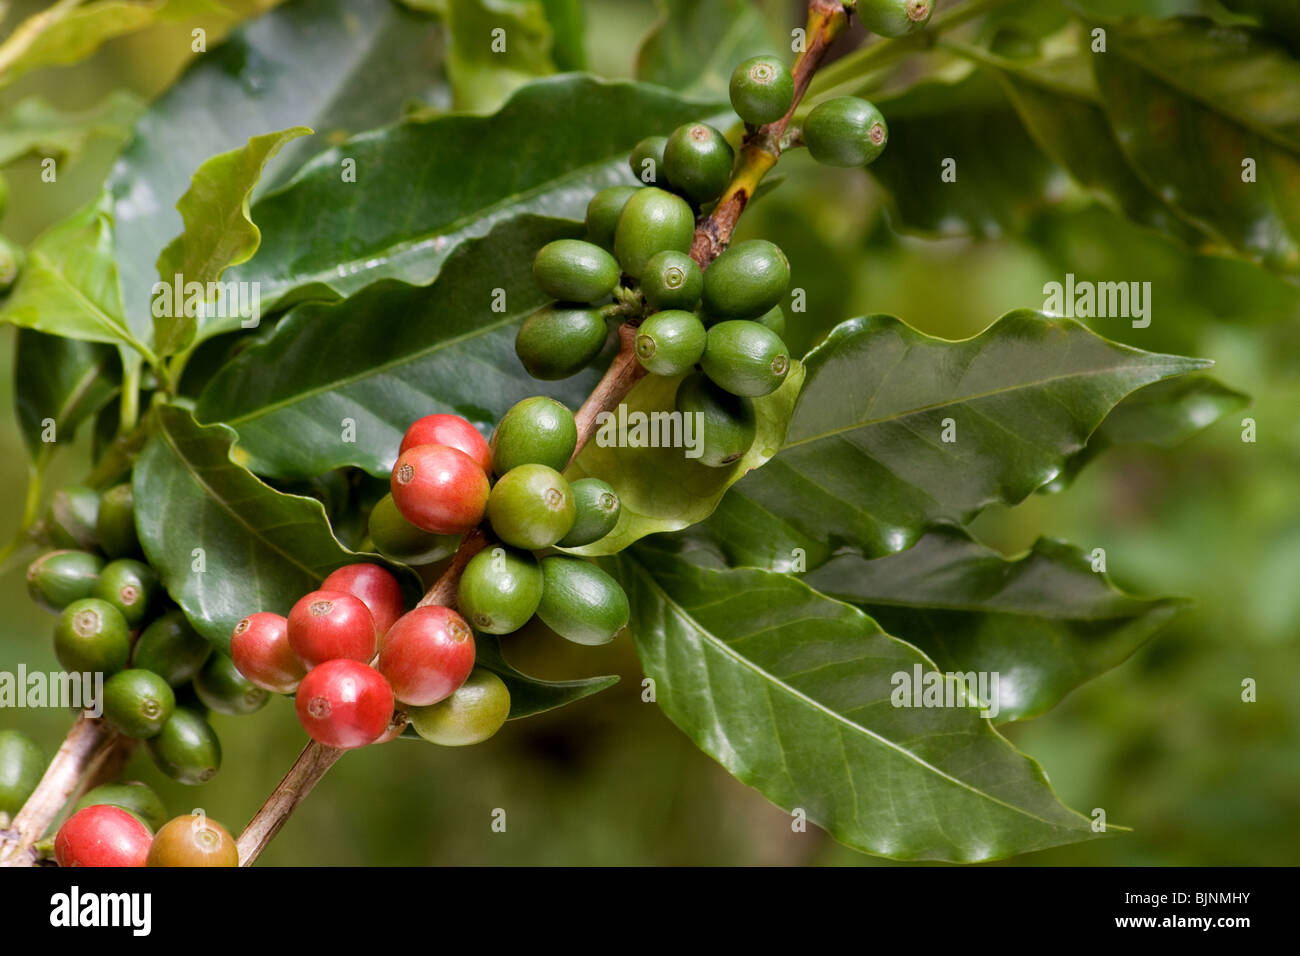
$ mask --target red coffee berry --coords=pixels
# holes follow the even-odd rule
[[[394,695],[386,679],[374,669],[355,660],[337,659],[321,664],[310,671],[299,687],[295,700],[296,711],[301,724],[312,739],[325,745],[341,749],[353,749],[372,743],[382,735],[389,726],[394,708]]]
[[[257,612],[241,620],[234,629],[231,641],[231,656],[239,672],[256,686],[275,693],[292,694],[308,670],[290,645],[288,635],[288,620],[283,616],[269,612]]]
[[[346,592],[319,590],[304,595],[292,608],[287,621],[288,640],[292,649],[309,669],[326,661],[343,658],[367,662],[373,657],[377,648],[378,638],[373,618],[365,604],[358,598]]]
[[[418,445],[403,452],[396,462],[390,481],[393,499],[402,515],[416,527],[438,534],[460,534],[469,531],[483,520],[490,488],[487,475],[474,459],[457,449],[442,445]]]
[[[55,839],[55,857],[61,867],[145,867],[152,839],[149,830],[139,819],[119,807],[103,804],[89,806],[73,814],[60,828]]]
[[[382,641],[377,668],[388,680],[397,699],[412,706],[427,706],[447,698],[466,680],[473,668],[475,657],[475,643],[472,630],[461,616],[449,608],[441,606],[417,607],[399,619]]]
[[[472,424],[462,417],[448,414],[432,414],[419,419],[408,428],[400,445],[399,454],[419,445],[431,444],[448,446],[461,451],[476,461],[485,473],[490,473],[492,461],[488,442]]]
[[[339,591],[353,595],[363,602],[371,613],[377,633],[382,636],[404,612],[405,604],[400,585],[395,577],[381,566],[370,563],[360,563],[339,568],[326,577],[321,586],[321,590]]]

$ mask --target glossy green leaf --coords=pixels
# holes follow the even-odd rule
[[[617,525],[608,535],[593,543],[570,551],[587,557],[614,554],[648,534],[682,529],[708,518],[730,487],[752,470],[761,467],[780,448],[805,375],[803,365],[794,362],[783,385],[773,394],[754,400],[758,431],[750,451],[732,466],[713,469],[687,456],[687,447],[631,447],[621,443],[620,434],[637,443],[657,441],[652,414],[673,411],[675,394],[682,377],[645,376],[631,391],[617,411],[606,420],[565,473],[570,480],[593,476],[609,483],[619,496],[621,507]],[[643,439],[635,436],[637,416],[643,416]]]
[[[1040,538],[1027,554],[1011,560],[971,539],[964,531],[948,528],[931,531],[905,552],[869,561],[855,554],[839,554],[801,579],[819,592],[859,606],[888,632],[922,649],[943,671],[998,673],[995,722],[1035,717],[1054,706],[1074,688],[1119,664],[1137,650],[1186,603],[1175,599],[1141,599],[1117,590],[1102,571],[1094,570],[1091,554],[1063,542]]]
[[[344,465],[355,465],[375,475],[388,475],[405,429],[417,418],[438,411],[461,414],[488,433],[508,407],[530,395],[549,394],[576,409],[594,385],[607,358],[564,383],[542,383],[529,378],[513,351],[518,324],[546,300],[531,279],[531,263],[537,249],[554,238],[576,236],[582,228],[571,222],[523,216],[497,226],[487,237],[465,244],[448,261],[448,269],[429,287],[383,281],[339,303],[306,303],[293,309],[264,343],[247,349],[212,378],[198,401],[199,420],[226,422],[237,430],[250,468],[276,477],[308,477]]]
[[[976,337],[955,342],[929,337],[886,315],[845,321],[805,359],[808,374],[782,450],[764,467],[738,483],[709,520],[712,531],[734,563],[785,570],[802,563],[816,568],[841,547],[873,557],[904,550],[935,524],[963,524],[992,502],[1015,504],[1058,475],[1119,400],[1140,387],[1209,365],[1203,360],[1149,353],[1104,340],[1074,321],[1020,309],[1006,315]]]
[[[533,79],[554,73],[556,69],[551,57],[552,31],[541,0],[446,0],[444,14],[449,33],[447,68],[452,86],[455,106],[461,110],[479,112],[495,109],[519,87]]]
[[[116,139],[125,139],[132,124],[143,108],[143,104],[133,95],[125,91],[115,90],[96,106],[82,112],[66,112],[55,107],[42,97],[30,96],[18,102],[0,121],[0,167],[29,154],[54,157],[60,165],[79,155],[91,138],[99,136]]]
[[[248,261],[258,248],[261,233],[249,216],[250,197],[266,165],[287,142],[312,132],[309,128],[300,126],[250,138],[245,146],[209,158],[195,171],[190,187],[176,204],[186,229],[163,250],[156,265],[162,284],[182,288],[191,282],[205,285],[218,279],[228,267]],[[197,334],[206,337],[239,326],[239,318],[221,317],[232,310],[219,307],[211,317],[199,317],[173,298],[172,309],[154,310],[156,349],[163,355],[189,347]]]
[[[772,23],[752,0],[660,0],[661,18],[642,42],[636,57],[636,76],[642,81],[699,95],[727,98],[730,75],[738,63],[754,55],[776,53],[789,59],[788,43],[775,34]]]
[[[1243,254],[1281,272],[1300,275],[1300,63],[1281,48],[1248,31],[1219,28],[1197,21],[1162,21],[1109,29],[1109,53],[1094,57],[1094,67],[1103,103],[1119,144],[1141,177],[1163,200]],[[1252,165],[1255,181],[1248,181]]]
[[[374,555],[359,555],[344,548],[332,532],[320,500],[280,493],[257,479],[237,460],[242,457],[229,427],[197,425],[188,410],[163,404],[156,408],[157,428],[136,463],[133,480],[139,536],[149,563],[157,570],[166,589],[198,631],[219,648],[228,651],[232,628],[246,615],[260,610],[286,614],[299,597],[316,588],[333,569],[359,560],[387,563]],[[412,591],[419,585],[410,569],[390,566]]]
[[[92,416],[117,393],[120,384],[121,364],[116,350],[108,345],[49,335],[29,329],[19,329],[17,335],[14,358],[14,393],[17,414],[24,442],[33,458],[43,457],[59,444],[70,444],[80,424]],[[47,420],[53,423],[53,442],[47,442]]]
[[[673,539],[656,538],[610,560],[629,595],[632,608],[631,630],[642,664],[664,713],[702,749],[740,779],[789,812],[800,810],[844,844],[893,859],[976,862],[1095,837],[1088,820],[1059,803],[1039,765],[1001,738],[950,676],[940,685],[953,691],[953,706],[893,706],[904,680],[934,669],[922,652],[888,634],[858,609],[820,594],[793,577],[755,569],[727,570],[705,552],[673,553]]]
[[[285,181],[312,155],[358,131],[399,119],[410,100],[435,99],[444,95],[439,27],[432,21],[386,0],[297,0],[242,25],[202,56],[145,112],[109,179],[115,225],[115,248],[122,279],[123,300],[149,329],[151,290],[157,279],[156,263],[160,252],[185,227],[174,205],[191,184],[191,176],[203,162],[262,133],[304,124],[319,132],[290,144],[266,165],[259,189],[264,192]],[[338,164],[330,171],[336,184],[342,180]],[[313,208],[307,222],[321,214]]]
[[[527,213],[581,220],[592,193],[606,185],[633,183],[626,159],[632,147],[646,135],[667,133],[681,123],[717,113],[717,106],[688,101],[656,88],[570,75],[536,81],[520,89],[497,114],[485,117],[455,115],[402,123],[355,139],[311,162],[289,186],[256,202],[252,214],[264,234],[258,256],[226,277],[260,282],[264,309],[296,289],[321,297],[346,296],[383,277],[417,284],[431,282],[452,250],[465,239],[482,236],[504,219]],[[357,182],[341,184],[338,170],[344,158],[356,161]]]
[[[476,665],[485,667],[498,675],[510,691],[511,704],[509,719],[527,717],[569,704],[609,688],[618,682],[618,675],[611,675],[563,681],[548,681],[532,677],[517,670],[503,656],[499,638],[492,635],[475,633]]]

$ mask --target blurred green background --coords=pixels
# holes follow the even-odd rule
[[[1110,451],[1088,467],[1070,491],[987,512],[975,525],[979,537],[1011,555],[1025,550],[1040,533],[1107,550],[1108,570],[1120,585],[1139,594],[1185,594],[1196,602],[1127,663],[1078,690],[1054,711],[1005,732],[1044,766],[1064,802],[1086,814],[1098,807],[1133,833],[1017,858],[1012,864],[1300,864],[1300,654],[1300,289],[1248,264],[1192,255],[1070,191],[1030,215],[1023,235],[978,240],[901,237],[891,227],[888,200],[871,179],[855,171],[830,171],[797,152],[781,162],[785,183],[746,214],[740,232],[775,239],[786,249],[810,305],[790,343],[800,350],[844,317],[887,311],[932,334],[966,338],[1015,307],[1042,307],[1044,283],[1065,277],[1152,281],[1152,326],[1133,330],[1125,319],[1090,320],[1095,331],[1141,348],[1213,358],[1219,379],[1252,395],[1252,403],[1175,450],[1133,447]],[[879,862],[838,845],[819,831],[792,833],[788,816],[697,751],[640,693],[640,671],[629,639],[601,648],[579,648],[544,633],[513,637],[515,663],[544,677],[619,672],[623,682],[604,694],[549,715],[513,724],[480,748],[446,750],[405,740],[351,754],[333,769],[260,859],[266,864],[874,864]],[[235,831],[251,816],[306,741],[285,698],[248,718],[213,716],[225,750],[225,767],[210,785],[190,789],[164,778],[142,754],[132,759],[127,776],[153,784],[175,814],[200,807]],[[65,109],[86,109],[114,87],[152,97],[176,75],[188,55],[188,24],[164,24],[113,42],[84,64],[31,75],[0,95],[3,108],[36,91]],[[40,173],[35,159],[10,167],[11,200],[0,229],[23,243],[95,194],[121,142],[102,136],[61,173],[58,189],[23,188]],[[638,40],[656,19],[655,7],[639,0],[589,2],[587,52],[594,73],[629,76]],[[0,667],[54,668],[50,618],[27,600],[21,564],[0,577],[7,623],[0,635]],[[27,458],[14,422],[12,384],[5,383],[0,423],[0,530],[6,541],[19,524]],[[71,722],[65,712],[21,710],[3,713],[3,726],[27,730],[52,753]],[[86,468],[87,443],[56,458],[49,486],[79,478]],[[1241,681],[1257,680],[1258,702],[1241,702]],[[12,365],[13,331],[0,331],[5,367]],[[1257,442],[1240,440],[1245,416],[1257,421]],[[504,834],[490,828],[497,807],[508,815]],[[9,26],[39,4],[14,4]]]

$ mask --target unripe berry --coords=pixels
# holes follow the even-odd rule
[[[476,461],[457,449],[441,445],[419,445],[402,452],[395,464],[390,481],[390,488],[396,505],[406,519],[423,530],[438,534],[463,534],[482,521],[490,488],[486,474]]]
[[[618,283],[620,272],[618,264],[608,251],[595,244],[573,239],[560,239],[548,243],[539,250],[534,259],[532,273],[535,284],[547,295],[566,302],[591,303],[599,301],[609,295]]]
[[[575,519],[572,529],[558,542],[558,546],[569,548],[579,547],[598,541],[612,531],[617,523],[621,508],[620,500],[614,490],[608,483],[596,478],[584,478],[570,483],[570,491],[574,501]]]
[[[464,682],[473,668],[476,650],[472,629],[458,613],[444,606],[427,606],[416,608],[402,617],[386,635],[381,645],[377,669],[388,681],[397,700],[413,706],[428,706],[446,698]]]
[[[664,172],[671,189],[684,195],[697,205],[709,202],[721,195],[729,182],[734,161],[734,151],[721,132],[705,123],[694,123],[681,126],[669,137],[664,150]]]
[[[480,743],[494,735],[509,717],[510,697],[508,688],[496,674],[483,668],[476,668],[466,681],[448,698],[432,706],[412,708],[408,713],[411,725],[423,739],[444,746],[464,746]]]
[[[139,819],[119,807],[108,805],[95,805],[75,812],[60,828],[54,840],[55,859],[61,867],[136,867],[145,865],[152,839],[148,829]]]
[[[714,260],[705,274],[702,301],[703,309],[716,319],[748,319],[758,317],[780,302],[790,283],[790,268],[788,260],[779,247],[767,240],[755,239],[734,243]]]
[[[530,315],[521,326],[515,340],[516,353],[527,372],[535,379],[550,381],[571,377],[589,365],[601,351],[608,336],[606,320],[599,309],[575,307],[554,303],[543,307]]]
[[[631,197],[623,209],[615,234],[615,254],[624,272],[639,280],[646,264],[655,254],[665,250],[689,251],[694,235],[694,215],[688,203],[679,196],[659,188],[643,188]]]
[[[392,560],[415,566],[434,563],[453,554],[461,541],[461,535],[441,535],[425,531],[414,526],[400,513],[390,493],[383,496],[374,506],[368,519],[368,531],[375,548],[382,554]]]
[[[629,165],[633,174],[641,184],[654,185],[661,182],[665,147],[668,137],[660,136],[647,137],[636,144],[629,158]]]
[[[700,371],[689,376],[680,383],[675,398],[675,409],[684,414],[702,413],[702,452],[699,462],[710,467],[724,467],[732,465],[743,457],[752,445],[756,435],[756,416],[751,399],[729,393],[715,385]]]
[[[371,563],[358,563],[339,568],[325,578],[320,589],[326,591],[340,591],[354,596],[363,602],[371,614],[377,632],[381,637],[405,611],[405,602],[400,585],[395,577],[381,566]]]
[[[127,811],[142,821],[146,826],[155,831],[168,820],[166,807],[155,791],[145,784],[137,781],[123,783],[102,785],[87,792],[75,805],[74,812],[92,806],[111,805]]]
[[[95,590],[95,596],[114,605],[121,613],[129,626],[133,628],[141,624],[146,618],[159,588],[158,574],[148,565],[135,559],[118,559],[107,564],[101,572]]]
[[[528,550],[538,550],[555,544],[571,530],[575,520],[575,511],[568,483],[559,472],[545,465],[528,464],[516,467],[500,478],[492,490],[487,513],[494,532],[505,544]]]
[[[89,552],[73,550],[57,550],[46,553],[31,563],[27,570],[28,593],[36,603],[48,610],[58,613],[73,601],[94,596],[100,572],[105,568],[103,558]]]
[[[318,590],[306,594],[296,602],[289,614],[287,628],[290,647],[309,669],[327,661],[343,658],[366,662],[373,657],[378,645],[378,635],[371,612],[360,599],[346,592]]]
[[[378,671],[358,661],[337,658],[312,669],[301,683],[295,698],[295,708],[301,724],[312,739],[324,745],[341,749],[354,749],[372,743],[385,733],[391,720],[395,702],[393,692],[387,681]]]
[[[187,683],[197,674],[212,652],[212,645],[194,630],[181,610],[173,610],[160,615],[143,630],[136,642],[132,657],[132,667],[153,671],[174,687]]]
[[[164,774],[186,785],[200,785],[211,779],[220,769],[222,754],[219,739],[207,720],[197,711],[188,707],[177,706],[172,715],[158,734],[147,741],[146,746],[155,763]]]
[[[765,326],[784,339],[786,328],[786,322],[785,315],[781,307],[777,305],[753,320],[761,325]]]
[[[36,742],[23,733],[12,730],[0,730],[0,815],[15,815],[26,802],[40,781],[46,766],[46,759]]]
[[[486,439],[469,421],[458,415],[439,413],[425,416],[414,422],[407,430],[400,445],[399,454],[419,445],[442,445],[454,448],[469,456],[486,472],[491,471],[491,453]]]
[[[641,280],[641,290],[647,302],[656,310],[692,310],[698,304],[703,290],[704,278],[699,266],[688,254],[672,250],[666,250],[656,254],[646,263]]]
[[[187,815],[173,818],[159,829],[148,852],[147,865],[151,867],[237,867],[239,863],[237,845],[230,833],[220,824],[203,815]]]
[[[103,715],[106,722],[114,729],[125,736],[136,739],[147,739],[157,735],[174,712],[175,698],[173,690],[161,676],[142,669],[128,669],[116,673],[105,682],[103,689]]]
[[[585,220],[590,241],[608,250],[612,250],[617,223],[623,209],[627,202],[639,187],[629,186],[613,186],[598,191],[588,204]]]
[[[253,684],[271,692],[283,694],[293,693],[307,672],[307,667],[293,650],[289,642],[287,618],[270,612],[258,612],[241,620],[234,629],[231,641],[231,654],[236,667]]]
[[[461,612],[476,630],[492,634],[511,633],[524,625],[536,610],[542,595],[542,576],[537,561],[530,552],[495,546],[479,552],[468,563],[458,585],[458,601]]]
[[[774,56],[758,56],[740,63],[733,72],[729,86],[730,100],[735,111],[746,124],[760,126],[779,120],[788,111],[793,102],[794,85],[792,76],[780,59]]]
[[[719,323],[708,330],[706,347],[700,361],[701,368],[713,382],[734,395],[757,397],[769,394],[777,389],[785,379],[789,369],[788,351],[780,337],[770,329],[756,322],[744,320],[730,320]]]
[[[699,318],[687,311],[670,310],[652,314],[638,328],[635,344],[636,356],[641,365],[654,375],[673,376],[687,371],[700,360],[706,345],[706,331]]]
[[[861,0],[856,6],[855,11],[868,31],[889,38],[903,37],[924,27],[931,15],[933,8],[932,0]]]
[[[514,406],[503,416],[493,434],[491,442],[495,474],[502,475],[523,464],[541,464],[562,472],[576,448],[577,431],[573,413],[562,404],[547,397],[538,396],[523,400]]]
[[[541,562],[543,578],[543,594],[537,610],[538,617],[555,632],[576,643],[587,645],[605,644],[627,625],[630,614],[628,598],[622,588],[611,576],[595,565],[582,559],[562,556],[544,558]]]
[[[268,691],[252,683],[238,669],[231,658],[220,652],[215,652],[193,680],[193,688],[202,703],[212,711],[228,715],[237,716],[253,713],[265,705],[269,699]]]
[[[102,672],[107,676],[127,666],[130,650],[129,627],[119,610],[108,602],[97,598],[88,598],[72,602],[64,609],[55,628],[54,645],[56,656],[65,670],[76,672]]]
[[[96,524],[96,535],[101,549],[111,558],[136,557],[142,553],[135,525],[133,490],[130,483],[122,483],[106,490],[101,495]]]
[[[875,160],[884,149],[888,139],[888,129],[883,116],[873,104],[860,98],[847,96],[832,99],[818,105],[808,116],[803,128],[803,137],[811,155],[817,162],[836,167],[863,167]]]
[[[100,496],[92,489],[79,485],[70,485],[54,492],[44,514],[43,527],[46,537],[55,548],[94,551],[98,548],[96,529]]]

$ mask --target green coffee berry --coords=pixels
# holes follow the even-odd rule
[[[778,305],[773,307],[767,312],[753,320],[770,329],[784,339],[786,327],[786,322],[784,313],[781,307]]]
[[[832,99],[817,106],[808,116],[803,128],[804,141],[814,159],[823,164],[838,167],[852,167],[865,166],[875,160],[884,149],[888,138],[888,129],[882,114],[872,103],[859,98],[846,96]]]
[[[760,323],[744,320],[731,320],[719,323],[708,330],[706,347],[700,361],[701,369],[716,384],[732,394],[750,397],[759,397],[775,391],[785,379],[789,369],[789,359],[785,345],[779,335]]]
[[[536,558],[529,552],[498,546],[482,550],[469,561],[458,585],[459,611],[474,629],[492,634],[505,634],[520,629],[535,612],[542,597],[542,574]]]
[[[542,559],[543,591],[537,615],[553,631],[578,644],[595,645],[607,643],[627,625],[630,613],[628,599],[622,588],[609,574],[590,562],[573,557],[550,557]]]
[[[104,600],[92,597],[71,602],[62,612],[54,632],[54,647],[57,658],[64,669],[71,672],[102,672],[107,676],[126,667],[130,651],[129,626],[116,606]]]
[[[615,236],[615,254],[624,272],[639,280],[647,263],[655,254],[665,250],[688,252],[694,236],[694,216],[688,203],[679,196],[658,188],[644,188],[629,199],[620,217]]]
[[[641,276],[641,291],[649,305],[657,310],[681,309],[690,311],[698,304],[703,288],[703,274],[698,265],[688,254],[673,250],[665,250],[654,255],[646,263]]]
[[[930,18],[933,8],[932,0],[861,0],[856,6],[855,11],[868,31],[889,38],[903,37],[924,27]]]
[[[48,504],[44,518],[44,530],[51,544],[57,548],[90,551],[98,550],[98,543],[95,531],[99,504],[99,494],[92,489],[78,485],[71,485],[56,491]]]
[[[606,536],[616,526],[621,509],[621,503],[612,486],[602,480],[594,478],[584,478],[570,483],[570,492],[574,502],[575,520],[572,528],[558,543],[559,547],[573,548],[592,543]]]
[[[591,303],[609,296],[621,276],[618,264],[606,250],[595,244],[575,239],[559,239],[546,244],[535,256],[532,272],[535,284],[546,294],[566,302]]]
[[[22,807],[38,785],[46,767],[46,758],[37,743],[25,734],[12,730],[0,730],[0,815],[14,816]]]
[[[448,557],[455,552],[461,540],[461,535],[442,535],[425,531],[412,524],[398,511],[391,494],[386,494],[374,506],[368,519],[368,533],[377,550],[392,560],[416,566],[430,564]]]
[[[251,714],[262,708],[269,700],[270,692],[254,685],[239,671],[231,658],[224,653],[216,652],[211,655],[203,667],[193,680],[194,691],[206,707],[215,712],[235,716]]]
[[[138,668],[119,671],[107,680],[103,689],[103,715],[108,724],[123,735],[136,739],[147,739],[157,735],[175,710],[175,696],[173,690],[161,676],[150,671]]]
[[[0,293],[8,291],[17,280],[25,264],[26,259],[24,249],[5,236],[0,236]]]
[[[137,557],[142,554],[135,524],[133,491],[130,483],[122,483],[106,490],[100,497],[96,526],[96,533],[100,547],[109,558]]]
[[[672,189],[684,195],[697,205],[709,202],[721,195],[729,182],[734,159],[734,151],[721,132],[703,122],[682,125],[670,135],[664,150],[664,174]]]
[[[702,455],[698,460],[703,464],[712,467],[724,467],[734,464],[744,456],[752,445],[756,435],[756,416],[751,399],[729,393],[715,385],[700,371],[684,379],[679,385],[675,399],[675,408],[684,414],[701,413]]]
[[[706,346],[706,331],[700,320],[692,313],[679,310],[669,310],[650,315],[638,328],[635,343],[636,356],[641,365],[653,374],[665,376],[678,375],[688,370],[700,360]]]
[[[790,268],[788,260],[779,247],[767,240],[755,239],[735,243],[716,258],[705,273],[702,300],[704,310],[717,319],[749,319],[762,315],[782,299],[790,283]]]
[[[540,380],[556,380],[570,377],[589,365],[602,350],[608,335],[606,320],[599,309],[574,307],[554,303],[532,313],[519,329],[515,342],[516,353],[529,375]]]
[[[733,72],[729,86],[730,100],[735,111],[746,124],[760,126],[779,120],[788,111],[793,102],[794,86],[792,75],[779,58],[772,56],[758,56],[740,63]]]
[[[503,475],[521,464],[543,464],[560,472],[565,468],[576,446],[577,431],[573,413],[560,403],[542,395],[518,402],[502,417],[492,436],[493,470],[498,475]]]
[[[132,658],[132,667],[150,671],[160,676],[172,687],[181,686],[194,677],[212,652],[212,648],[208,641],[196,632],[180,610],[171,610],[154,619],[142,632],[136,642]]]
[[[431,706],[409,708],[407,714],[413,728],[424,740],[444,746],[462,746],[480,743],[494,735],[508,718],[510,707],[510,693],[504,682],[495,673],[477,666],[462,685],[447,698]]]
[[[618,220],[627,202],[637,191],[639,187],[629,186],[612,186],[598,191],[589,202],[585,219],[589,241],[609,250],[613,249],[614,237]]]
[[[87,792],[75,805],[74,812],[89,806],[115,806],[127,811],[142,821],[152,831],[156,831],[171,818],[161,799],[152,789],[142,782],[133,781],[125,783],[101,785]]]
[[[216,733],[200,712],[186,707],[178,706],[158,734],[147,741],[146,746],[157,767],[166,775],[184,784],[197,785],[207,782],[218,772],[221,762],[221,747]]]
[[[97,555],[84,551],[59,550],[49,552],[34,561],[27,569],[28,592],[34,601],[47,610],[57,613],[73,601],[93,596],[104,561]]]
[[[643,184],[654,185],[660,182],[667,136],[650,136],[637,143],[629,158],[629,165],[634,176]]]
[[[132,559],[119,559],[108,563],[100,573],[94,596],[113,604],[121,612],[128,625],[133,628],[142,623],[158,590],[158,575],[148,564]]]
[[[514,547],[530,550],[538,550],[555,544],[573,529],[575,510],[568,481],[557,471],[544,465],[526,463],[506,472],[492,488],[487,508],[487,516],[494,532],[503,542]]]

